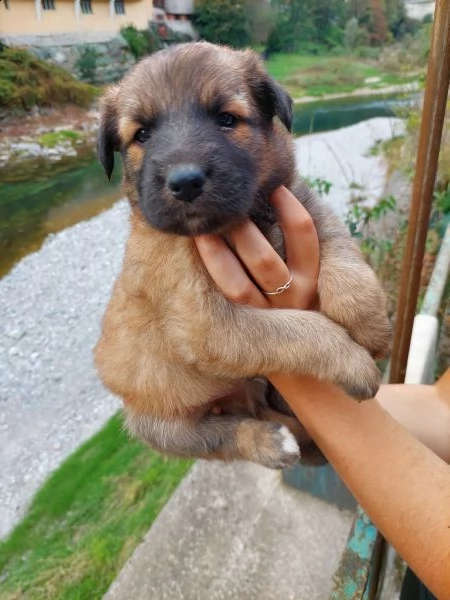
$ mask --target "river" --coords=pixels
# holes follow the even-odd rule
[[[83,156],[50,164],[42,160],[35,162],[31,167],[29,163],[20,168],[0,175],[0,277],[6,274],[16,262],[29,253],[38,250],[47,236],[83,220],[88,219],[110,207],[122,196],[120,184],[120,167],[116,169],[109,184],[94,154],[91,150]],[[373,97],[345,98],[294,105],[294,134],[300,136],[342,128],[375,117],[391,116],[403,107],[411,103],[411,98],[401,97]]]

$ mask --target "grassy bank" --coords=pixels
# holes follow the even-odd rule
[[[418,76],[392,72],[385,69],[374,60],[363,60],[354,56],[338,56],[320,55],[316,56],[292,54],[275,54],[266,62],[269,73],[285,87],[294,98],[299,98],[303,96],[321,96],[326,94],[349,93],[362,88],[371,88],[375,89],[414,81]],[[376,81],[369,80],[376,77]]]
[[[96,87],[80,82],[63,69],[40,60],[24,49],[0,46],[0,111],[10,115],[28,111],[35,106],[40,107],[56,107],[71,104],[83,107],[89,106],[99,93]]]
[[[116,416],[95,436],[64,462],[37,494],[26,517],[0,546],[0,597],[4,600],[93,600],[101,598],[120,569],[140,541],[191,465],[190,461],[168,459],[152,452],[141,444],[130,440],[122,430],[121,419]]]

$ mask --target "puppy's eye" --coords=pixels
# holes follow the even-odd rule
[[[142,128],[135,133],[133,140],[137,142],[142,144],[149,139],[150,135],[150,133],[148,129]]]
[[[217,115],[216,120],[217,124],[221,127],[228,128],[233,128],[237,125],[238,119],[233,115],[229,113],[219,113],[221,114]]]

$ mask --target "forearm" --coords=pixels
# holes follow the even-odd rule
[[[297,378],[275,375],[271,379],[357,499],[383,534],[436,596],[440,599],[450,598],[450,467],[403,428],[375,400],[358,404],[335,386],[307,378]]]
[[[424,444],[446,462],[450,464],[450,398],[439,393],[439,385],[387,385],[381,386],[376,400],[393,418],[410,432],[413,436]]]

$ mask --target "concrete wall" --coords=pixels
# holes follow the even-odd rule
[[[93,14],[82,14],[81,10],[77,10],[75,0],[54,0],[56,10],[43,10],[40,0],[8,0],[6,9],[5,1],[0,2],[0,37],[31,35],[38,36],[46,36],[50,34],[102,32],[118,32],[121,26],[131,23],[141,29],[145,28],[152,17],[152,0],[124,0],[125,6],[125,15],[115,15],[114,6],[107,0],[91,0]]]

